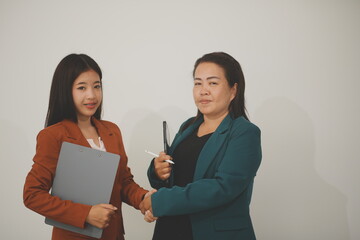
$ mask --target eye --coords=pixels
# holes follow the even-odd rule
[[[87,89],[83,86],[81,86],[76,89],[80,90],[84,90]]]
[[[102,87],[100,84],[99,85],[95,85],[94,88],[99,89],[103,88]]]
[[[218,83],[214,81],[212,81],[208,83],[210,84],[208,85],[218,85]]]
[[[198,81],[194,82],[194,86],[200,86],[201,84],[201,82],[196,82]]]

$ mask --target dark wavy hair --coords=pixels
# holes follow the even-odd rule
[[[77,122],[77,116],[72,94],[72,90],[73,84],[76,78],[81,74],[87,71],[92,70],[96,72],[99,76],[101,82],[102,76],[102,72],[100,68],[96,62],[90,57],[84,54],[70,54],[61,60],[56,69],[53,76],[51,88],[50,93],[48,109],[46,118],[45,123],[45,127],[53,125],[65,119],[68,119]],[[94,115],[94,118],[101,119],[102,105],[102,101]]]

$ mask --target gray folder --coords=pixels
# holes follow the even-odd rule
[[[98,150],[66,142],[63,142],[61,149],[51,192],[52,196],[57,196],[63,200],[70,200],[74,202],[90,205],[94,205],[102,203],[109,203],[115,179],[116,174],[120,159],[119,155]],[[49,218],[45,218],[45,223],[53,226],[96,238],[101,238],[102,230],[86,223],[85,228],[79,228],[59,222]]]

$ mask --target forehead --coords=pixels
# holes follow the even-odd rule
[[[98,74],[94,71],[92,70],[90,70],[82,73],[74,80],[74,84],[86,83],[91,84],[89,83],[100,82],[100,78]]]
[[[195,71],[194,76],[196,78],[201,77],[199,78],[204,77],[215,76],[221,78],[225,77],[224,69],[220,66],[217,64],[210,62],[203,62],[198,65]]]

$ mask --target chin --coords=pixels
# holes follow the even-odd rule
[[[205,117],[207,115],[211,115],[211,112],[209,111],[203,111],[199,110],[201,114],[202,113]]]

